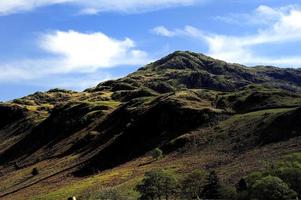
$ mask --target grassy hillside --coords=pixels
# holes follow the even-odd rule
[[[268,165],[289,154],[300,151],[300,139],[301,127],[298,123],[301,119],[301,94],[300,90],[301,78],[300,70],[261,66],[250,68],[237,64],[228,63],[199,54],[188,52],[176,52],[160,60],[150,64],[123,78],[105,82],[81,92],[54,89],[44,93],[40,92],[18,99],[0,104],[0,197],[4,199],[65,199],[75,195],[83,199],[95,199],[97,195],[113,190],[120,190],[130,199],[136,199],[139,195],[134,189],[137,183],[142,179],[145,172],[162,168],[173,173],[180,181],[188,173],[198,169],[215,170],[223,183],[234,186],[242,177],[255,170],[264,170]],[[156,148],[163,149],[163,159],[153,159],[149,153]],[[31,175],[34,168],[38,170],[38,175]]]

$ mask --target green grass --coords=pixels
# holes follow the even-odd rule
[[[194,151],[193,148],[189,148],[189,151],[177,154],[170,154],[157,161],[151,162],[150,157],[142,157],[110,170],[105,171],[90,177],[77,179],[73,178],[58,178],[56,187],[49,188],[47,185],[40,183],[36,185],[28,190],[23,192],[28,192],[35,195],[28,198],[34,200],[56,200],[65,199],[71,196],[76,196],[78,197],[87,195],[91,200],[105,189],[113,187],[128,193],[134,200],[138,194],[133,190],[137,183],[142,179],[145,172],[155,169],[162,169],[162,165],[167,170],[175,174],[180,181],[186,174],[198,169],[203,169],[208,164],[223,163],[216,168],[222,180],[228,183],[230,179],[235,179],[230,183],[234,184],[237,179],[249,171],[256,169],[262,165],[264,157],[252,160],[250,154],[258,155],[260,152],[258,148],[246,153],[246,157],[242,156],[234,159],[231,154],[219,151],[221,145],[224,150],[227,145],[223,139],[220,145],[218,141],[213,141],[212,145],[207,146],[202,145]],[[276,116],[294,110],[291,108],[285,108],[281,109],[272,109],[244,114],[236,115],[224,121],[219,125],[219,129],[224,129],[231,130],[231,127],[239,128],[255,122],[259,119],[265,118],[269,120]],[[219,131],[214,132],[214,128],[208,130],[208,133],[202,131],[195,133],[206,140],[209,135],[221,134]],[[271,149],[265,150],[267,156],[272,155],[283,150],[279,148],[275,150],[271,147]],[[15,196],[16,198],[22,195],[22,191]],[[28,168],[27,173],[31,172]],[[266,112],[269,116],[267,117]]]
[[[116,101],[110,100],[112,101],[101,101],[96,103],[99,105],[104,106],[108,106],[114,108],[118,107],[121,103],[122,102]]]
[[[266,116],[268,114],[271,118],[271,114],[273,116],[294,110],[296,108],[276,108],[274,109],[269,109],[251,112],[244,114],[237,114],[233,116],[227,120],[221,122],[219,126],[222,127],[228,128],[230,124],[231,125],[237,123],[242,126],[245,125],[242,123],[252,121],[259,118],[261,119]]]
[[[275,88],[263,85],[250,85],[237,92],[232,92],[219,95],[216,101],[218,106],[222,108],[229,109],[242,113],[246,113],[255,110],[259,110],[271,108],[292,107],[296,107],[301,105],[301,96],[298,94],[279,89],[280,88]]]

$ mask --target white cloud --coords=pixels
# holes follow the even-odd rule
[[[128,38],[121,40],[114,39],[100,32],[94,33],[82,33],[70,30],[66,32],[58,31],[43,35],[40,40],[40,45],[42,49],[50,54],[47,58],[22,60],[5,63],[0,63],[0,67],[1,71],[0,76],[0,82],[6,82],[37,79],[43,77],[47,77],[52,75],[56,75],[72,73],[78,73],[87,74],[95,72],[102,69],[125,65],[140,65],[145,64],[150,61],[146,52],[140,50],[135,47],[135,42]]]
[[[57,31],[57,32],[43,36],[41,43],[42,48],[47,51],[58,55],[62,57],[62,65],[65,71],[79,70],[88,71],[94,70],[100,68],[104,68],[111,67],[119,65],[128,65],[145,63],[147,59],[147,55],[145,52],[135,49],[135,45],[134,41],[128,38],[122,40],[118,40],[111,38],[106,35],[102,33],[94,33],[88,34],[71,31],[65,32]]]
[[[296,66],[301,67],[301,56],[295,57],[286,56],[275,58],[259,55],[254,49],[259,45],[292,43],[293,42],[301,41],[301,10],[295,6],[289,6],[277,9],[265,6],[261,6],[256,9],[257,14],[255,18],[261,17],[261,21],[268,21],[273,23],[266,24],[264,28],[259,28],[256,34],[254,34],[243,36],[235,36],[211,33],[206,33],[194,27],[187,26],[183,29],[169,30],[167,28],[163,27],[169,35],[176,36],[187,36],[196,38],[204,42],[208,45],[208,55],[231,62],[238,62],[246,64],[270,64],[275,65]]]
[[[129,13],[130,12],[141,12],[171,7],[176,6],[186,6],[194,4],[200,1],[206,1],[204,0],[2,0],[0,3],[0,15],[5,15],[22,11],[27,11],[32,10],[38,7],[53,5],[58,4],[66,4],[70,5],[77,6],[81,9],[81,13],[90,14],[95,14],[99,12],[108,11],[113,11]]]
[[[169,37],[171,37],[175,35],[176,33],[172,31],[169,31],[166,27],[162,26],[159,26],[154,28],[153,27],[152,32],[158,35]]]
[[[196,28],[191,26],[187,26],[183,29],[178,29],[170,30],[164,26],[157,26],[151,30],[151,32],[157,35],[166,37],[183,36],[198,37],[202,35],[204,35],[206,34]]]
[[[296,5],[289,5],[278,8],[274,8],[264,5],[259,5],[255,10],[250,13],[232,13],[228,15],[224,16],[217,16],[213,18],[216,19],[216,20],[231,24],[238,25],[250,26],[259,25],[268,25],[272,23],[275,23],[284,13],[288,13],[289,11],[293,9],[297,9],[299,7]]]
[[[14,13],[21,11],[26,11],[34,9],[34,8],[48,5],[52,5],[56,4],[65,3],[69,2],[71,0],[3,0],[1,1],[0,2],[0,14],[3,15]]]

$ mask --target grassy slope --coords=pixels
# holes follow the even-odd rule
[[[146,155],[110,170],[104,171],[91,177],[83,178],[75,178],[68,175],[72,170],[61,173],[45,180],[41,181],[34,185],[4,198],[9,199],[13,198],[18,199],[22,198],[29,199],[65,199],[69,196],[76,195],[76,196],[87,195],[92,195],[103,190],[104,188],[113,186],[121,188],[134,197],[133,187],[142,177],[145,172],[154,169],[159,169],[165,166],[167,170],[174,171],[180,180],[183,175],[193,170],[203,168],[213,168],[217,170],[219,174],[225,182],[234,184],[238,178],[250,171],[257,169],[264,168],[269,160],[272,161],[282,156],[292,152],[300,151],[301,148],[296,139],[291,139],[280,143],[276,143],[269,145],[260,145],[256,148],[246,148],[241,153],[237,153],[235,146],[241,143],[236,134],[228,135],[232,132],[247,127],[248,133],[244,133],[242,137],[248,137],[256,131],[256,121],[261,121],[264,116],[267,121],[271,120],[284,113],[290,112],[295,109],[283,108],[285,109],[272,109],[236,115],[211,128],[195,130],[189,133],[189,137],[194,136],[195,140],[188,144],[180,150],[165,156],[163,159],[156,161]],[[30,178],[30,174],[32,167],[45,168],[60,169],[59,164],[62,160],[54,160],[36,164],[36,165],[8,175],[10,181],[2,182],[2,185],[11,185],[16,184],[18,179],[28,179],[28,183],[33,182],[35,178],[41,179],[44,173],[49,173],[44,171],[38,177]],[[11,188],[17,188],[16,185]],[[267,114],[270,116],[266,119]],[[258,157],[259,153],[262,156]]]
[[[17,156],[0,166],[0,195],[8,194],[2,199],[65,199],[70,196],[93,195],[109,187],[120,187],[131,196],[135,198],[134,186],[142,177],[144,172],[164,166],[169,170],[175,172],[179,178],[195,169],[216,169],[224,182],[233,184],[243,175],[250,171],[264,167],[269,160],[273,161],[288,153],[300,151],[299,137],[300,128],[284,120],[286,126],[279,126],[279,120],[290,119],[301,120],[297,106],[301,106],[300,80],[300,70],[293,70],[273,68],[248,68],[235,64],[230,64],[201,55],[188,52],[176,52],[121,79],[102,83],[95,87],[80,93],[56,89],[43,93],[37,93],[8,103],[10,108],[18,107],[30,114],[21,117],[21,121],[13,121],[19,114],[13,115],[10,123],[3,130],[0,123],[0,154],[10,146],[17,144],[12,152]],[[112,166],[112,168],[87,177],[75,177],[73,173],[85,167],[96,172],[98,166]],[[146,152],[158,145],[167,153],[163,159],[154,162]],[[35,167],[39,169],[40,174],[32,178],[31,171]],[[30,151],[32,144],[39,145]],[[27,128],[27,118],[32,120]],[[277,132],[274,127],[284,132]],[[229,119],[223,119],[231,114]],[[17,160],[17,167],[13,164]],[[224,120],[217,124],[218,120]],[[22,127],[19,131],[16,127]]]

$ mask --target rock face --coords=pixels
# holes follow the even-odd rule
[[[264,145],[281,144],[292,138],[299,139],[301,129],[299,125],[301,100],[301,70],[261,66],[253,67],[247,67],[237,64],[228,63],[208,57],[202,54],[178,51],[150,64],[123,78],[101,83],[94,88],[90,88],[82,92],[76,92],[58,89],[54,89],[43,93],[39,92],[20,99],[0,104],[0,171],[7,173],[15,171],[15,165],[22,169],[43,162],[55,160],[60,160],[63,164],[56,168],[55,173],[72,168],[72,175],[79,176],[90,175],[96,172],[113,168],[144,155],[153,149],[159,147],[167,154],[181,149],[192,141],[206,146],[213,137],[222,138],[223,145],[223,152],[238,153]],[[205,134],[201,140],[192,137],[192,133],[201,135],[202,130],[215,129],[211,136]],[[237,116],[241,116],[238,126],[234,125]],[[283,153],[285,148],[283,144]]]

